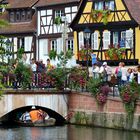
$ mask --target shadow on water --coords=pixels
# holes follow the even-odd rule
[[[26,106],[24,107],[18,108],[1,117],[0,120],[0,127],[2,126],[11,127],[16,126],[15,121],[16,119],[16,121],[19,120],[19,119],[23,113],[25,113],[27,110],[28,112],[31,111],[32,106]],[[66,120],[58,113],[48,108],[43,107],[39,106],[35,106],[36,109],[40,109],[47,113],[49,116],[49,117],[57,119],[56,120],[56,121],[55,125],[59,126],[64,125]]]

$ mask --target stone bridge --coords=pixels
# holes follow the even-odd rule
[[[16,117],[16,114],[20,112],[30,111],[32,106],[36,106],[37,109],[41,109],[47,112],[50,116],[55,118],[60,122],[65,120],[65,116],[67,116],[68,112],[68,94],[66,94],[70,92],[48,92],[41,90],[35,91],[7,91],[3,96],[0,101],[0,120],[3,121],[10,120]]]

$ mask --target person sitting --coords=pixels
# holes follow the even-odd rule
[[[45,120],[44,111],[43,112],[40,108],[39,110],[35,109],[35,107],[32,107],[32,110],[29,112],[31,117],[32,122],[35,123],[33,122],[39,123],[43,122]]]
[[[31,122],[31,118],[29,112],[27,111],[24,113],[23,113],[19,120],[27,123],[27,122]]]
[[[45,112],[43,110],[39,109],[38,111],[40,112],[39,117],[41,119],[44,121],[48,119],[49,117],[49,115]]]

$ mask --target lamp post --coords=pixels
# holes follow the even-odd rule
[[[87,81],[89,76],[88,63],[89,65],[88,57],[89,53],[88,55],[89,42],[91,32],[89,28],[85,28],[84,32],[84,36],[86,43],[85,42],[86,46],[86,63],[87,77]]]
[[[63,21],[61,22],[64,22],[63,32],[62,32],[63,46],[64,58],[66,57],[66,41],[68,38],[68,32],[67,34],[68,30],[68,26],[67,17],[63,16],[61,20]]]
[[[6,41],[6,47],[8,59],[8,64],[10,62],[11,50],[12,49],[11,42],[8,38]]]

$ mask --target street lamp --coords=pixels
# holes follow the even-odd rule
[[[8,38],[6,41],[6,47],[8,59],[8,64],[10,60],[12,45],[11,47],[11,42]]]
[[[88,81],[89,73],[88,68],[89,60],[88,62],[88,57],[89,53],[88,55],[89,42],[91,32],[89,28],[85,28],[84,32],[84,36],[86,43],[85,42],[86,46],[86,65],[87,75],[87,79]]]

